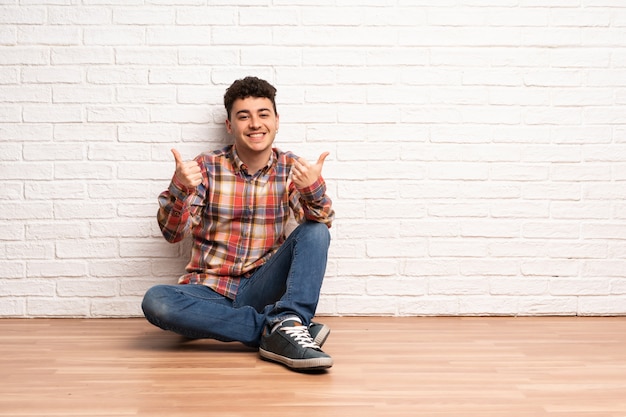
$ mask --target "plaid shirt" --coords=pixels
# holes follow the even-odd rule
[[[326,185],[322,178],[305,189],[298,190],[291,181],[290,173],[293,163],[298,157],[292,153],[274,149],[268,164],[254,175],[249,174],[232,145],[220,150],[202,154],[195,158],[201,168],[203,180],[194,190],[189,190],[174,177],[168,189],[159,195],[159,209],[157,217],[162,233],[166,240],[172,243],[180,241],[190,233],[193,238],[191,258],[186,268],[187,273],[178,279],[179,284],[202,284],[229,298],[234,299],[241,279],[250,276],[254,270],[265,263],[286,239],[286,228],[291,208],[298,223],[308,220],[320,222],[330,227],[334,216],[331,199],[326,195]]]

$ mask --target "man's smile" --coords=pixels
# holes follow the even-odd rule
[[[265,133],[263,132],[257,132],[255,133],[251,133],[247,135],[249,138],[254,139],[263,139],[265,135]]]

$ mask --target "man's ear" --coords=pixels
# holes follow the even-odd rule
[[[227,118],[225,121],[225,123],[226,129],[229,134],[232,134],[232,128],[230,120]]]

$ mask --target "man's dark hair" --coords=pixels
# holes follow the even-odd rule
[[[229,121],[231,117],[231,112],[234,102],[238,99],[244,99],[248,97],[263,98],[268,98],[272,103],[274,111],[277,115],[277,112],[275,100],[276,88],[266,81],[253,76],[249,76],[242,79],[236,80],[226,91],[224,97],[224,103]]]

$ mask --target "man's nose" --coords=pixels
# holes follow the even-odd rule
[[[255,116],[251,116],[249,120],[249,124],[250,128],[254,129],[258,129],[260,126],[260,120],[259,118]]]

